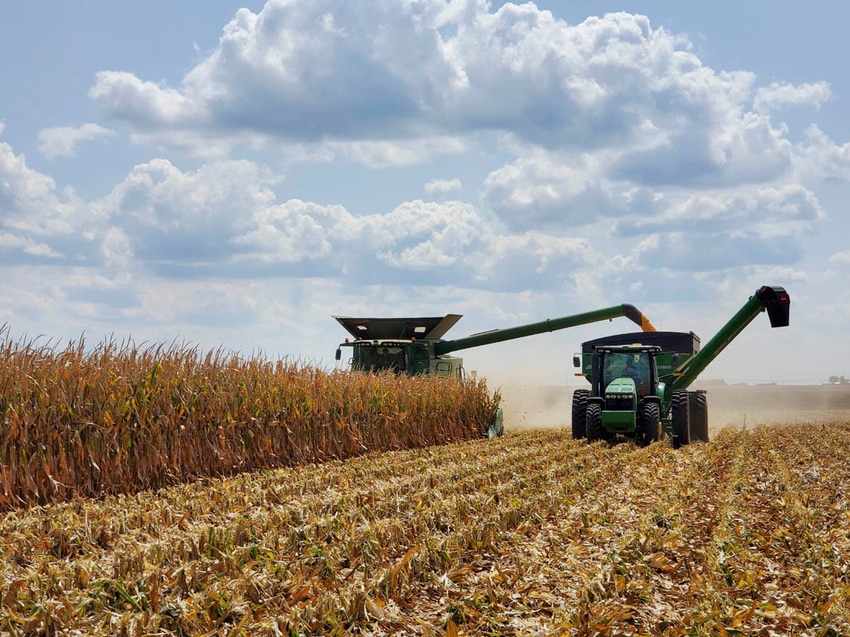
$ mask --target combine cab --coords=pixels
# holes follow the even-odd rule
[[[463,372],[462,359],[435,354],[435,346],[446,332],[459,321],[462,315],[450,314],[443,317],[401,318],[364,318],[334,317],[354,338],[353,343],[347,339],[337,350],[336,359],[341,360],[342,347],[352,347],[351,367],[356,370],[378,372],[386,370],[410,375],[431,374],[461,377]]]
[[[772,327],[786,327],[789,323],[790,298],[784,288],[762,286],[705,347],[700,348],[700,340],[694,333],[670,332],[633,333],[610,336],[583,343],[581,359],[578,355],[574,358],[574,365],[581,368],[579,374],[589,380],[592,388],[574,390],[572,408],[572,433],[574,438],[586,438],[590,441],[611,439],[618,434],[633,438],[637,442],[647,444],[666,436],[678,447],[694,441],[708,441],[708,410],[705,392],[686,390],[708,364],[761,312],[766,311]]]

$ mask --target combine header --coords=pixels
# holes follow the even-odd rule
[[[759,313],[766,311],[772,327],[786,327],[789,323],[790,298],[784,288],[762,286],[705,346],[700,349],[700,339],[692,332],[662,332],[621,334],[583,342],[581,357],[574,356],[574,364],[591,384],[591,389],[574,390],[572,405],[572,436],[589,440],[611,439],[619,433],[633,438],[638,442],[648,444],[666,435],[678,447],[694,441],[708,441],[708,413],[705,392],[686,390],[696,378]]]

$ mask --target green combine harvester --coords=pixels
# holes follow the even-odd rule
[[[504,329],[497,329],[454,340],[444,340],[443,335],[460,320],[461,315],[451,314],[441,317],[399,318],[359,318],[333,316],[354,338],[345,340],[336,350],[335,360],[341,361],[343,348],[351,348],[350,366],[353,370],[377,373],[387,371],[409,375],[428,374],[459,378],[464,378],[463,359],[451,354],[465,349],[507,341],[619,317],[626,317],[638,325],[645,332],[652,332],[656,329],[638,309],[629,304],[623,304],[598,310]],[[502,433],[502,410],[497,406],[487,433],[491,438]]]
[[[686,390],[698,376],[759,313],[766,311],[772,327],[784,327],[789,325],[790,298],[783,287],[762,286],[705,346],[700,349],[700,339],[692,332],[658,332],[621,334],[595,339],[582,344],[582,356],[574,356],[574,366],[582,368],[578,375],[586,377],[592,388],[574,390],[572,402],[572,434],[574,438],[585,438],[589,441],[610,440],[619,435],[631,437],[638,443],[647,444],[667,436],[676,448],[694,441],[709,440],[707,399],[704,392]]]

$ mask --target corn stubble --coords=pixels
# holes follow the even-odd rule
[[[721,431],[711,440],[674,451],[664,442],[650,446],[586,444],[559,430],[526,431],[491,441],[469,441],[187,483],[163,489],[8,512],[0,525],[0,632],[6,634],[167,635],[806,635],[833,636],[850,634],[850,501],[850,424],[805,425]]]
[[[481,380],[458,381],[429,377],[378,376],[342,371],[327,372],[310,365],[255,357],[247,359],[219,350],[204,354],[196,348],[178,345],[137,348],[131,343],[105,342],[88,349],[83,339],[64,348],[10,340],[6,327],[0,329],[0,512],[23,505],[55,503],[77,496],[89,497],[165,487],[193,479],[345,458],[376,451],[410,448],[480,437],[485,432],[496,402]]]

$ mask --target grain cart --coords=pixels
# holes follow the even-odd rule
[[[337,361],[341,360],[343,347],[352,347],[351,368],[355,370],[377,372],[388,370],[409,375],[428,374],[464,378],[463,359],[450,355],[457,351],[558,330],[622,316],[629,318],[645,331],[656,330],[646,317],[631,304],[623,304],[599,310],[503,329],[491,330],[455,340],[443,340],[443,335],[460,320],[461,315],[451,314],[441,317],[401,318],[358,318],[333,316],[354,338],[353,342],[346,339],[337,349],[335,357]],[[488,429],[491,438],[502,433],[502,411],[498,406]]]
[[[634,438],[636,442],[648,444],[666,435],[676,448],[694,441],[708,441],[708,412],[705,392],[686,390],[713,359],[761,312],[766,311],[772,327],[786,327],[789,323],[790,298],[783,287],[762,286],[704,347],[700,348],[700,339],[692,332],[662,332],[621,334],[596,339],[583,343],[581,356],[574,356],[574,365],[581,368],[579,375],[589,380],[592,388],[574,390],[572,405],[572,436],[589,440],[611,439],[618,434]]]

